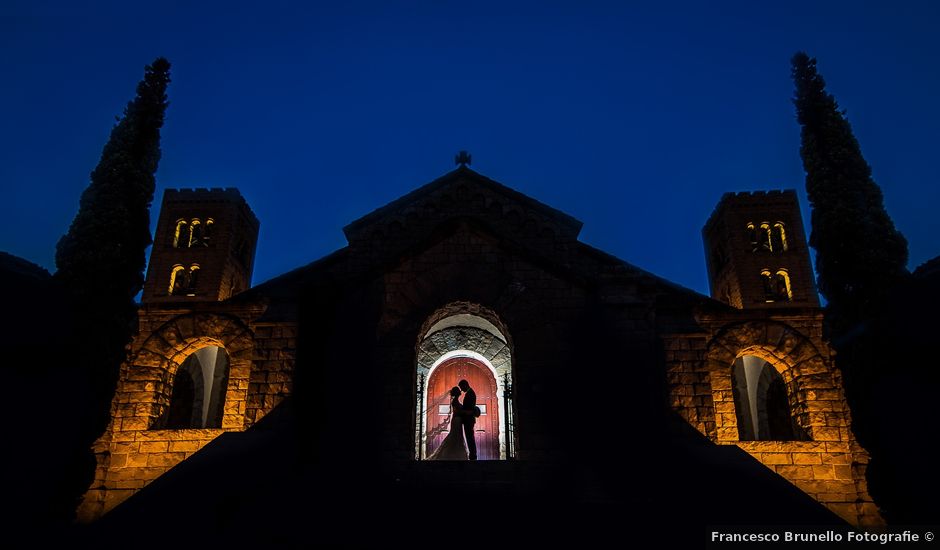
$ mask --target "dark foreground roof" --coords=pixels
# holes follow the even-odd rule
[[[575,539],[582,548],[602,548],[617,540],[617,547],[702,548],[713,525],[845,525],[838,517],[734,446],[716,446],[676,418],[671,433],[655,444],[614,440],[583,449],[583,457],[557,463],[519,461],[382,463],[377,457],[344,456],[338,447],[331,458],[307,459],[303,432],[295,421],[289,400],[247,432],[224,434],[188,460],[163,475],[97,523],[69,534],[72,538],[121,548],[132,539],[135,547],[212,548],[337,548],[431,547],[451,544],[492,548],[557,548]],[[616,462],[630,466],[616,470]]]

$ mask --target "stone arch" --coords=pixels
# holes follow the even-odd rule
[[[510,348],[512,341],[508,329],[501,317],[493,310],[477,303],[466,301],[455,301],[447,304],[428,315],[421,327],[418,336],[418,345],[420,346],[422,340],[431,335],[432,329],[442,321],[447,318],[463,315],[480,318],[494,327],[505,342]],[[482,325],[477,327],[486,330]]]
[[[165,415],[158,421],[158,425],[166,429],[217,428],[221,426],[227,388],[229,364],[228,355],[222,346],[208,345],[188,354],[180,361],[172,380],[169,405]]]
[[[832,427],[833,421],[843,428],[846,424],[842,392],[838,378],[831,370],[828,363],[810,339],[789,325],[774,321],[749,321],[725,327],[708,343],[705,358],[715,407],[716,437],[719,442],[731,443],[740,441],[732,378],[732,366],[739,357],[750,355],[765,360],[779,372],[786,386],[791,415],[807,439],[815,440],[818,429]]]
[[[159,429],[159,422],[170,403],[173,381],[180,366],[188,356],[207,346],[217,346],[227,352],[229,363],[224,406],[221,425],[222,429],[241,429],[244,425],[244,417],[254,338],[246,324],[234,316],[219,314],[185,314],[171,319],[152,332],[133,354],[122,374],[123,401],[128,402],[116,412],[116,416],[135,417],[133,424],[143,429]]]
[[[489,331],[474,327],[458,326],[453,326],[434,332],[420,342],[418,346],[417,364],[419,373],[428,373],[441,356],[454,351],[461,350],[477,354],[484,358],[491,365],[498,377],[510,372],[511,368],[511,353],[508,343]]]
[[[796,395],[792,376],[788,382],[782,375],[780,366],[771,363],[759,354],[760,350],[751,350],[739,354],[732,364],[732,390],[734,394],[734,411],[737,424],[738,439],[745,441],[773,440],[778,441],[806,440],[804,429],[796,423],[793,411]],[[787,369],[782,371],[792,375],[791,370]]]
[[[506,326],[495,312],[476,303],[460,301],[450,303],[432,313],[421,326],[416,347],[416,376],[421,387],[416,402],[415,413],[417,421],[415,438],[416,456],[420,460],[425,454],[427,427],[425,423],[428,386],[435,368],[447,360],[457,357],[471,358],[485,365],[491,372],[496,386],[495,401],[502,419],[502,425],[498,426],[499,459],[505,459],[513,456],[511,433],[509,427],[513,424],[511,407],[512,359],[511,341]]]

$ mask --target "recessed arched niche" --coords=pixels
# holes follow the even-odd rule
[[[803,432],[791,413],[790,392],[781,374],[772,364],[760,357],[752,355],[742,355],[737,358],[732,367],[732,382],[739,439],[743,441],[785,441],[806,439]]]
[[[476,393],[481,415],[475,420],[474,433],[479,460],[503,460],[513,457],[511,386],[512,382],[512,357],[510,341],[503,324],[492,312],[473,304],[452,304],[430,316],[421,333],[416,350],[416,374],[417,382],[415,452],[416,459],[421,460],[431,455],[449,433],[451,416],[450,397],[449,391],[461,380],[467,380]]]
[[[222,347],[209,345],[201,348],[187,356],[179,366],[173,378],[170,394],[170,402],[159,426],[164,429],[221,428],[224,409],[225,396],[228,383],[229,363],[229,356]]]

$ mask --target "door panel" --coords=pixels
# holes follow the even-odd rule
[[[499,460],[499,407],[496,380],[489,368],[478,360],[467,357],[454,357],[440,364],[431,374],[428,385],[425,420],[427,440],[426,456],[434,452],[449,432],[448,415],[450,398],[449,391],[462,379],[466,379],[477,395],[477,403],[485,412],[476,421],[474,428],[478,460]],[[459,400],[463,401],[463,394]]]

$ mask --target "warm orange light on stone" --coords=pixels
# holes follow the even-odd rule
[[[855,440],[850,429],[850,414],[843,395],[840,374],[832,367],[831,352],[821,337],[821,314],[818,310],[798,323],[786,324],[769,320],[751,321],[728,327],[724,318],[702,318],[702,324],[715,330],[709,338],[678,338],[667,341],[667,365],[673,409],[705,435],[718,444],[737,446],[854,526],[879,525],[884,523],[867,490],[865,472],[869,455]],[[756,355],[775,366],[789,386],[796,389],[791,396],[791,412],[808,437],[809,441],[742,441],[739,437],[732,384],[731,366],[739,354]],[[805,330],[808,336],[797,330]]]
[[[332,281],[350,277],[382,255],[376,242],[413,245],[405,223],[439,223],[437,216],[475,216],[489,220],[498,231],[524,235],[540,263],[533,263],[501,248],[501,243],[462,220],[450,234],[378,273],[381,314],[366,332],[382,341],[381,359],[398,373],[385,397],[390,404],[389,437],[395,451],[423,449],[422,404],[407,390],[412,376],[427,374],[448,352],[483,358],[496,375],[497,388],[503,374],[524,379],[527,358],[531,375],[541,369],[587,373],[592,365],[572,364],[551,351],[554,338],[567,343],[573,325],[604,311],[619,322],[597,327],[611,340],[636,338],[637,349],[661,345],[662,358],[633,365],[637,372],[665,376],[672,410],[714,444],[736,446],[854,526],[883,524],[864,482],[868,455],[852,436],[851,419],[831,350],[826,342],[794,192],[728,194],[706,228],[713,296],[725,304],[689,293],[676,305],[679,321],[672,320],[673,309],[658,313],[655,297],[635,283],[660,285],[647,276],[625,279],[632,266],[577,248],[580,223],[511,196],[462,168],[426,194],[449,193],[447,185],[459,183],[452,195],[410,207],[422,214],[385,222],[381,210],[346,227],[350,250],[336,260],[337,272],[323,271]],[[248,429],[292,393],[298,328],[293,294],[287,294],[273,316],[259,293],[242,300],[227,300],[248,286],[258,224],[235,190],[186,190],[168,192],[158,229],[139,321],[139,333],[121,370],[108,430],[94,445],[98,463],[95,480],[79,509],[79,519],[87,522],[102,515],[225,432]],[[222,348],[230,359],[220,429],[160,429],[171,400],[174,376],[187,357],[208,345]],[[775,398],[776,409],[799,429],[791,441],[743,441],[739,427],[732,367],[745,354],[767,362],[776,388],[786,387],[786,399]],[[556,405],[550,393],[522,383],[512,394],[519,397],[519,433],[513,431],[513,456],[522,461],[550,456],[553,450],[544,431],[521,432],[524,416],[523,399]],[[199,266],[205,291],[188,297],[166,295],[167,276],[175,266]],[[197,212],[212,212],[218,228],[205,246],[176,249]],[[453,280],[465,276],[471,290],[491,284],[491,311],[462,297],[447,297]],[[539,266],[561,253],[567,269],[601,285],[597,295]],[[745,220],[781,219],[779,250],[759,247],[757,226]],[[759,273],[786,275],[786,299],[767,304]],[[507,458],[506,441],[500,440],[498,454]],[[508,330],[528,321],[527,331]],[[757,222],[766,235],[770,222]],[[513,310],[531,299],[530,309]],[[509,415],[515,430],[516,406]]]

